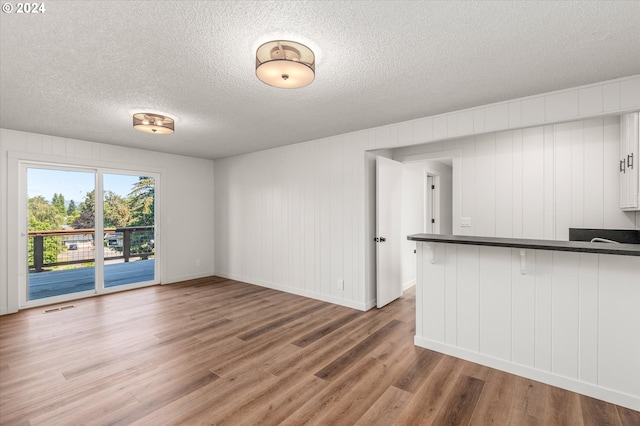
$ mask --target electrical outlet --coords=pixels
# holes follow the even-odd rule
[[[200,259],[195,259],[195,266],[198,267],[200,266]]]
[[[471,227],[471,218],[469,217],[461,217],[461,227]]]
[[[344,280],[340,279],[338,281],[338,289],[344,290]]]

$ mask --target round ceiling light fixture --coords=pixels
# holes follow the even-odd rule
[[[133,127],[137,130],[143,132],[157,134],[170,134],[174,133],[174,119],[163,115],[151,113],[135,113],[133,116]]]
[[[315,56],[312,50],[306,46],[297,42],[282,40],[275,40],[263,44],[256,50],[256,76],[263,82],[271,86],[282,88],[300,88],[308,85],[315,79]]]

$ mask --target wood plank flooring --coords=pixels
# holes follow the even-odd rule
[[[415,293],[411,290],[387,307],[363,312],[239,282],[213,277],[184,283],[151,287],[76,301],[75,308],[46,313],[42,307],[0,317],[0,425],[138,424],[143,425],[186,424],[274,425],[278,424],[365,425],[640,425],[640,413],[414,346],[415,322]]]

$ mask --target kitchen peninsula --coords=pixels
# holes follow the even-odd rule
[[[621,405],[636,410],[640,410],[640,245],[443,235],[418,234],[407,237],[417,244],[416,332],[415,345],[427,348]]]

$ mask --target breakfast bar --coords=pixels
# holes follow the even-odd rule
[[[597,242],[541,240],[450,235],[416,234],[407,238],[417,243],[416,334],[414,340],[416,345],[621,405],[636,410],[640,410],[640,245]]]

